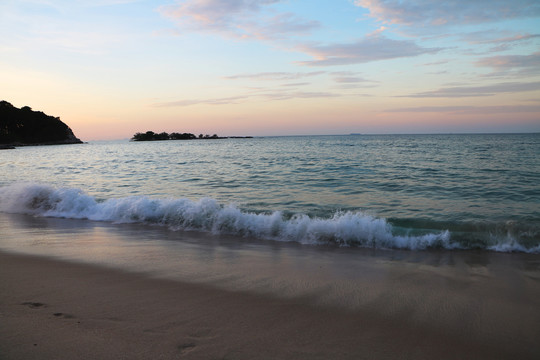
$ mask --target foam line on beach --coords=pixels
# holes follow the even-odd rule
[[[56,188],[48,185],[28,183],[18,183],[0,188],[0,211],[11,213],[23,213],[37,216],[82,219],[120,223],[141,223],[162,225],[174,230],[190,230],[282,241],[289,241],[307,244],[336,244],[342,246],[355,246],[379,248],[393,248],[419,250],[434,248],[456,249],[464,247],[461,243],[453,241],[450,230],[434,231],[419,235],[396,234],[392,226],[386,219],[369,215],[360,211],[335,212],[330,218],[310,217],[304,214],[296,214],[287,219],[280,210],[272,213],[257,213],[242,210],[233,204],[223,205],[214,199],[205,198],[195,201],[184,198],[157,199],[141,196],[115,198],[99,201],[81,190],[72,188]],[[504,238],[485,247],[497,251],[539,252],[540,246],[527,248],[512,238]]]

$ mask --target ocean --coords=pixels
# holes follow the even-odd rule
[[[241,139],[136,142],[122,141],[98,141],[80,145],[60,146],[22,147],[0,153],[0,212],[8,214],[22,214],[45,218],[81,219],[116,224],[158,225],[172,231],[232,237],[241,243],[262,241],[283,242],[323,247],[457,251],[482,251],[540,253],[540,134],[457,134],[453,135],[367,135],[266,137]]]

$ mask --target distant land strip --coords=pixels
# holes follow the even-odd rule
[[[215,134],[211,136],[207,134],[206,135],[200,134],[197,136],[191,133],[182,133],[174,132],[170,134],[166,132],[156,133],[152,131],[148,131],[144,133],[138,132],[131,137],[131,141],[150,141],[173,140],[188,140],[205,139],[203,140],[212,139],[241,138],[254,138],[251,136],[236,136],[222,137]]]

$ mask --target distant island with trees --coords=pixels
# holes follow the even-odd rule
[[[138,132],[131,137],[131,141],[151,141],[174,140],[194,140],[198,139],[207,140],[219,139],[236,138],[254,138],[251,136],[239,136],[221,137],[215,134],[211,136],[207,134],[206,135],[200,134],[197,136],[191,133],[182,133],[174,132],[170,134],[166,132],[156,133],[152,131],[148,131],[144,133]]]
[[[40,111],[33,111],[30,107],[26,106],[19,109],[6,101],[0,101],[0,149],[11,149],[16,146],[39,145],[74,144],[82,143],[82,141],[75,136],[69,126],[62,122],[59,117],[49,116]]]

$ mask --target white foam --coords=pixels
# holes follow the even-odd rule
[[[399,236],[393,234],[391,225],[383,218],[374,217],[361,212],[338,212],[328,219],[312,218],[302,213],[287,219],[278,211],[269,214],[246,212],[231,204],[223,206],[213,199],[205,198],[195,201],[187,199],[155,199],[143,196],[128,197],[99,201],[80,190],[69,188],[55,188],[48,185],[25,183],[18,183],[0,188],[0,211],[12,213],[22,213],[40,216],[85,219],[123,223],[135,222],[163,225],[175,230],[189,230],[204,231],[219,234],[229,234],[281,241],[292,241],[308,244],[325,244],[332,243],[344,246],[358,246],[380,248],[425,249],[434,247],[457,248],[457,244],[451,242],[451,235],[449,231],[437,232],[419,236]],[[515,243],[491,247],[497,251],[530,251]]]

